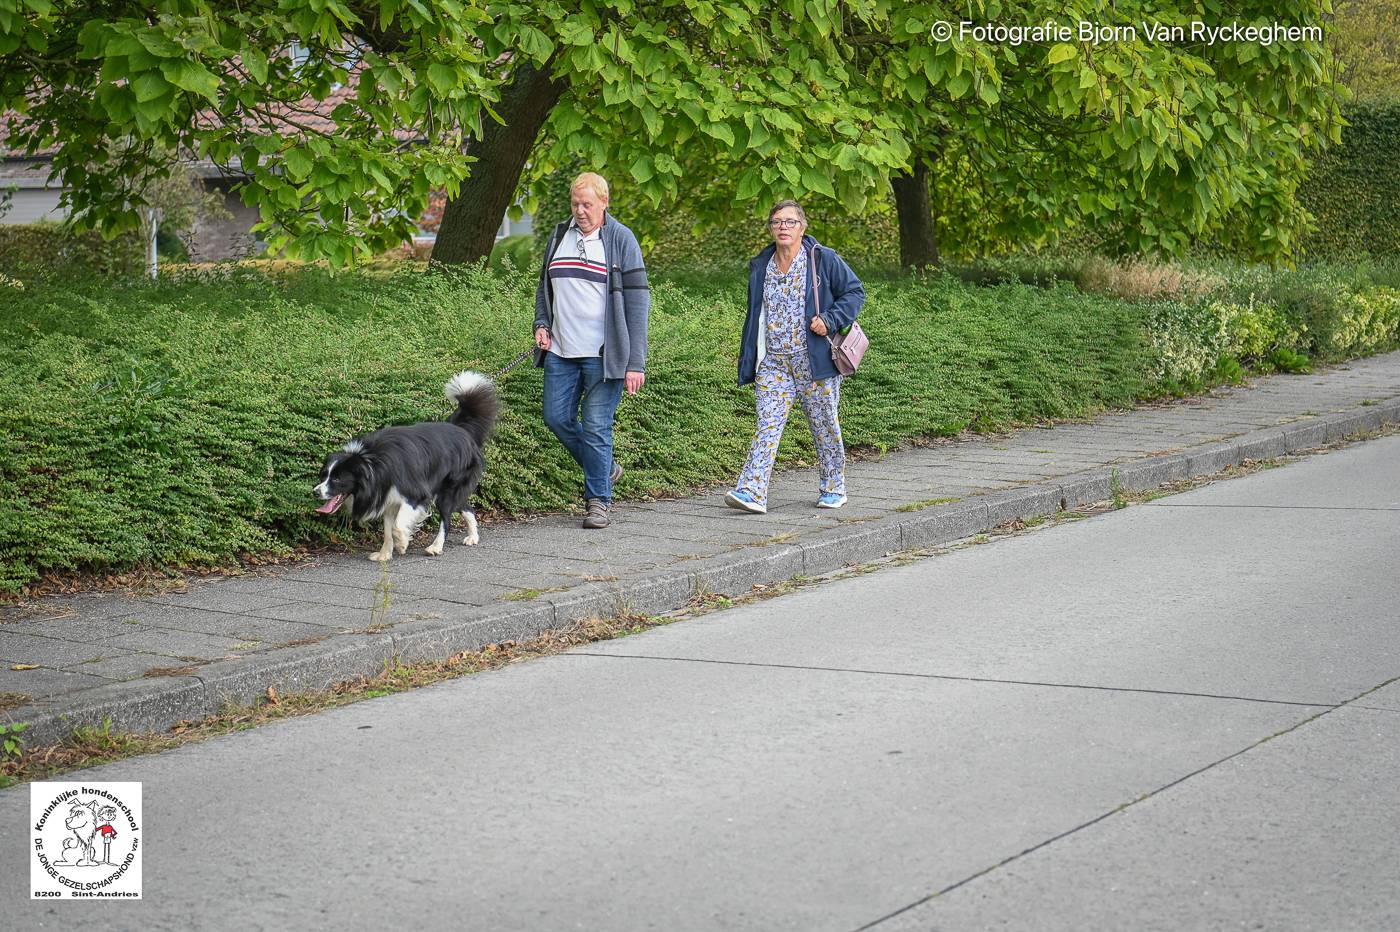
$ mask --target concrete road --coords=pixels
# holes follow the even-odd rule
[[[1400,437],[1391,437],[1126,510],[876,572],[516,667],[81,773],[81,780],[142,780],[146,815],[144,901],[48,904],[27,899],[29,787],[0,792],[0,924],[9,930],[97,925],[113,929],[892,930],[1400,929]]]

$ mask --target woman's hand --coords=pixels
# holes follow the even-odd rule
[[[550,330],[545,327],[538,327],[535,332],[535,344],[540,350],[549,351],[551,344]]]
[[[828,330],[826,325],[820,316],[814,316],[810,324],[810,329],[819,336],[828,336]]]
[[[645,373],[640,371],[628,371],[625,375],[625,382],[624,386],[628,395],[635,395],[641,389],[645,381]]]

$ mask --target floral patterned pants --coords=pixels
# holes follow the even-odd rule
[[[750,493],[758,503],[765,505],[769,481],[781,438],[795,400],[800,404],[807,419],[816,445],[820,469],[820,492],[845,493],[844,469],[845,453],[838,418],[840,375],[818,380],[811,379],[810,358],[806,352],[792,354],[766,354],[756,372],[757,427],[748,458],[735,489]]]

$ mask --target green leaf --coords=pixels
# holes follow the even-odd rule
[[[446,97],[456,88],[458,77],[456,70],[449,66],[438,62],[433,62],[428,66],[426,76],[428,84],[439,97]]]
[[[761,118],[755,117],[752,121],[747,147],[750,149],[757,149],[765,143],[769,141],[771,137]]]
[[[558,31],[560,41],[570,46],[591,46],[595,40],[595,35],[592,28],[585,22],[578,18],[574,18],[566,21],[560,25]]]
[[[802,174],[802,183],[807,190],[830,197],[835,197],[835,191],[828,176],[816,167],[809,167]]]
[[[252,78],[259,83],[266,83],[268,74],[268,60],[261,50],[256,47],[250,45],[242,48],[240,52],[240,58]]]
[[[1049,51],[1046,57],[1047,64],[1053,65],[1073,58],[1078,55],[1078,50],[1076,46],[1068,43],[1056,43]]]
[[[170,83],[186,91],[198,94],[216,103],[219,83],[216,77],[200,63],[187,59],[164,61],[160,67],[161,72]]]
[[[555,48],[554,44],[544,32],[528,24],[524,24],[520,27],[519,42],[521,50],[534,59],[541,62],[546,61],[553,52]]]
[[[723,142],[730,147],[734,146],[736,142],[736,136],[730,126],[724,123],[711,123],[706,126],[705,131],[710,136]]]
[[[158,99],[170,92],[172,86],[159,73],[148,71],[136,77],[131,83],[137,102],[142,103]]]
[[[303,149],[295,147],[287,150],[283,156],[283,162],[292,181],[299,183],[305,180],[309,175],[313,166],[313,161],[307,152]]]
[[[740,201],[752,200],[762,190],[762,183],[757,170],[750,168],[741,175],[735,191],[735,198]]]
[[[154,55],[160,58],[179,58],[188,54],[183,48],[160,33],[149,29],[144,29],[136,33],[136,37],[142,46]]]

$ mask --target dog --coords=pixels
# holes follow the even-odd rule
[[[500,406],[494,382],[479,373],[463,370],[445,384],[446,399],[458,407],[446,420],[387,427],[349,440],[341,450],[326,456],[314,493],[325,503],[316,511],[331,515],[348,503],[355,522],[383,519],[383,544],[369,559],[383,562],[406,552],[409,539],[434,508],[441,517],[437,535],[425,552],[433,557],[442,554],[452,515],[462,511],[469,531],[462,544],[472,547],[480,542],[479,527],[470,503],[485,470],[484,445],[493,430]]]

